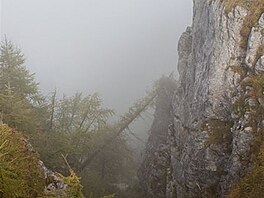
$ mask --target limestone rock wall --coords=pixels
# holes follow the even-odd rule
[[[226,13],[222,1],[194,0],[194,14],[192,27],[188,27],[179,40],[178,49],[179,56],[178,69],[180,76],[174,87],[168,86],[170,96],[165,99],[162,91],[158,97],[157,106],[155,117],[147,147],[145,159],[139,172],[140,179],[147,197],[179,197],[225,197],[231,189],[233,183],[237,182],[252,166],[254,162],[254,154],[252,148],[252,144],[258,135],[260,118],[252,123],[253,117],[256,113],[254,109],[263,102],[261,98],[251,97],[243,97],[243,104],[247,105],[246,111],[241,114],[241,108],[234,111],[234,107],[246,92],[245,87],[250,90],[254,88],[244,86],[250,77],[264,71],[264,59],[262,47],[264,43],[264,13],[259,19],[257,25],[253,25],[247,39],[247,47],[240,46],[244,38],[240,35],[245,19],[249,13],[248,9],[238,6],[234,7],[231,12]],[[165,111],[166,116],[160,114]]]

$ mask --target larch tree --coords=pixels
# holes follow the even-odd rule
[[[39,127],[40,123],[38,119],[40,118],[39,114],[43,114],[40,109],[42,98],[39,93],[38,86],[34,78],[34,74],[30,73],[25,64],[25,58],[21,50],[16,47],[13,43],[6,39],[1,43],[0,50],[0,111],[3,118],[3,122],[7,124],[12,127],[18,128],[19,130],[27,132],[36,130],[37,127]]]

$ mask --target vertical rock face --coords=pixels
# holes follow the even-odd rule
[[[151,129],[151,134],[147,143],[146,148],[145,162],[142,166],[139,172],[139,176],[142,182],[142,186],[147,196],[152,197],[162,197],[166,194],[167,178],[167,168],[170,164],[169,161],[170,157],[168,152],[169,146],[167,143],[168,136],[167,132],[168,130],[168,126],[173,123],[172,108],[172,100],[175,84],[172,80],[164,78],[160,82],[160,86],[158,90],[158,96],[156,103],[156,111],[154,117],[154,122]]]
[[[258,136],[261,127],[262,115],[255,119],[256,108],[261,109],[264,105],[264,100],[254,94],[247,94],[254,89],[253,83],[246,83],[252,81],[252,76],[262,75],[264,70],[264,47],[264,13],[258,17],[258,21],[252,22],[251,31],[247,39],[247,47],[241,44],[245,38],[240,34],[245,25],[245,20],[249,15],[250,9],[235,5],[232,10],[227,13],[221,1],[197,0],[194,3],[194,14],[192,27],[188,27],[181,37],[178,46],[179,59],[178,63],[179,79],[178,83],[164,83],[157,100],[155,119],[151,130],[151,134],[147,145],[145,159],[139,172],[139,177],[147,197],[179,197],[225,197],[229,192],[233,183],[238,182],[240,178],[248,172],[254,163],[254,158],[258,149],[252,149],[252,145]],[[164,89],[168,95],[164,96]]]

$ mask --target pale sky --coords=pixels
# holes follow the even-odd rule
[[[119,112],[123,112],[128,107],[137,99],[143,96],[146,89],[163,74],[168,74],[176,70],[177,60],[177,42],[181,34],[191,22],[192,16],[192,0],[2,0],[2,34],[15,43],[25,54],[27,61],[27,67],[36,74],[36,79],[40,84],[40,88],[45,94],[52,91],[56,85],[60,93],[73,94],[78,91],[88,94],[99,92],[103,99],[106,106],[113,108]]]

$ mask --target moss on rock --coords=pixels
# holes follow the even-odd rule
[[[239,6],[244,8],[248,10],[248,15],[245,17],[244,22],[242,27],[243,27],[240,32],[241,38],[242,36],[241,42],[240,44],[242,49],[246,50],[248,41],[248,38],[250,34],[252,27],[256,26],[261,15],[264,11],[264,1],[262,0],[221,0],[222,3],[224,7],[226,14],[227,14],[233,10],[236,6]]]
[[[232,138],[231,131],[231,129],[233,125],[233,121],[224,121],[216,119],[209,119],[209,120],[202,123],[201,128],[203,130],[208,131],[208,135],[209,135],[207,142],[207,144],[215,144],[217,145],[222,144],[227,142],[231,142]]]
[[[16,198],[17,197],[29,197],[33,198],[42,196],[44,191],[45,184],[43,171],[39,165],[39,159],[37,154],[33,151],[31,146],[23,136],[22,134],[15,131],[14,129],[10,128],[6,125],[0,125],[0,197]]]
[[[251,171],[236,184],[234,185],[232,190],[229,196],[229,198],[261,198],[263,197],[264,187],[264,144],[262,144],[258,157],[257,162]]]

